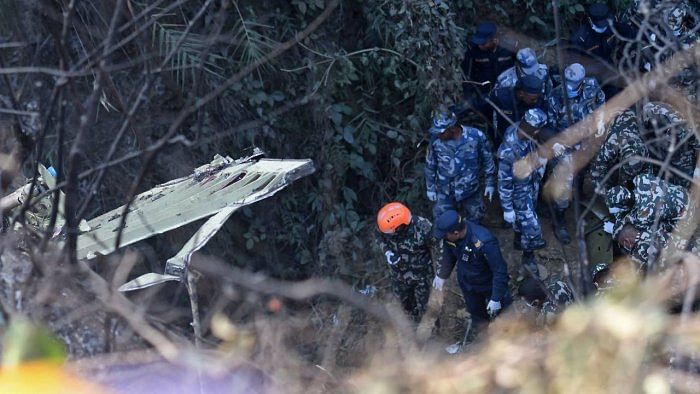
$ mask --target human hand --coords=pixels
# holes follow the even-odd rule
[[[501,303],[498,301],[490,300],[487,306],[487,313],[492,317],[493,317],[500,311],[501,307]]]
[[[552,149],[554,153],[555,158],[564,154],[566,150],[566,147],[562,144],[557,142],[553,144]]]
[[[614,225],[612,222],[606,221],[605,221],[603,225],[603,229],[606,233],[611,234],[613,233]]]
[[[515,215],[514,211],[506,211],[503,213],[503,217],[504,221],[510,224],[513,224],[515,220]]]
[[[444,284],[445,280],[436,275],[434,279],[432,284],[433,288],[439,291],[442,291],[443,289]]]
[[[492,186],[488,186],[485,188],[484,195],[487,199],[488,198],[489,201],[492,201],[493,195],[495,191],[495,188]]]

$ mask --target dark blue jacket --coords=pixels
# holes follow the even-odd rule
[[[486,291],[491,290],[491,299],[495,301],[501,301],[508,289],[508,276],[507,265],[502,256],[497,240],[489,230],[483,227],[467,221],[467,232],[465,238],[455,243],[444,240],[443,254],[438,269],[438,277],[448,279],[456,263],[457,264],[458,282],[463,289],[469,291]]]
[[[617,46],[620,42],[614,31],[616,31],[626,38],[632,39],[636,36],[629,25],[616,22],[613,23],[614,30],[610,27],[603,33],[595,32],[589,24],[580,27],[572,36],[570,40],[572,51],[594,57],[595,59],[602,60],[610,64],[613,64],[613,56]]]
[[[508,127],[519,121],[528,109],[538,108],[547,114],[547,103],[544,97],[541,97],[535,105],[529,106],[517,99],[516,92],[514,87],[504,87],[493,90],[488,97],[494,109],[494,122],[499,135],[503,135]]]
[[[467,81],[471,81],[480,83],[489,81],[489,84],[482,86],[467,82],[463,82],[463,89],[465,97],[469,97],[473,95],[478,91],[485,95],[493,88],[498,76],[504,71],[514,65],[515,57],[515,52],[498,45],[494,50],[486,51],[482,50],[476,45],[469,42],[461,66],[464,77]]]

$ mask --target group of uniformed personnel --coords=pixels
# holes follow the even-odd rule
[[[534,253],[546,245],[537,211],[543,178],[562,176],[563,191],[548,202],[556,237],[563,245],[571,242],[565,220],[577,179],[589,178],[595,193],[605,200],[611,216],[604,226],[619,246],[620,251],[631,256],[643,270],[655,262],[661,249],[670,241],[676,223],[691,212],[687,188],[697,171],[695,164],[700,146],[693,130],[680,111],[668,103],[646,100],[618,113],[592,137],[572,146],[552,143],[549,161],[537,155],[544,142],[590,115],[621,88],[609,79],[602,80],[606,68],[624,67],[630,47],[641,40],[669,42],[676,53],[699,41],[689,5],[684,1],[636,0],[620,22],[613,17],[608,6],[599,2],[588,7],[588,24],[575,31],[569,41],[572,61],[563,68],[563,76],[541,62],[533,48],[518,48],[516,42],[498,36],[495,23],[481,22],[469,42],[462,65],[464,75],[462,104],[451,109],[438,111],[433,115],[425,169],[427,199],[433,203],[432,220],[413,215],[407,206],[396,202],[385,205],[378,213],[379,244],[391,270],[392,286],[408,315],[420,322],[432,287],[440,292],[454,268],[474,327],[482,326],[512,302],[507,265],[500,251],[498,239],[481,224],[485,214],[485,201],[497,196],[505,223],[514,230],[513,248],[522,251],[521,271],[527,275],[518,292],[528,305],[538,307],[545,322],[573,300],[573,293],[564,282],[552,277],[546,282],[541,281]],[[589,148],[597,138],[602,145],[588,167],[575,176],[572,171],[553,171],[559,166],[571,166],[574,152]],[[639,52],[640,73],[649,71],[674,52],[656,48],[665,54]],[[696,80],[688,81],[688,67],[672,79],[691,103],[695,101]],[[486,131],[459,123],[466,114],[479,114],[486,123]],[[607,266],[595,265],[593,272],[598,289],[610,287],[601,278],[610,271]],[[525,177],[515,175],[514,166],[525,159],[533,170]],[[687,242],[678,247],[693,249]]]

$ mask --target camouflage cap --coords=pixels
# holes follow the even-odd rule
[[[429,133],[435,135],[439,135],[449,128],[453,126],[457,123],[457,119],[456,115],[452,112],[448,112],[446,111],[442,112],[434,111],[432,119],[432,126],[429,130]]]
[[[523,48],[517,52],[516,57],[520,67],[524,74],[529,75],[534,74],[537,70],[539,65],[536,54],[534,50],[530,48]]]
[[[632,203],[633,199],[632,193],[627,189],[621,186],[614,186],[607,191],[605,201],[608,209],[615,208],[625,211],[629,210]]]
[[[681,29],[683,23],[683,19],[686,17],[687,13],[686,8],[681,6],[677,6],[671,9],[664,15],[664,19],[667,24],[672,30],[677,31]]]
[[[642,108],[641,115],[643,121],[648,121],[661,111],[660,109],[661,107],[655,102],[652,101],[645,103]]]
[[[529,125],[537,129],[541,128],[546,124],[547,120],[547,115],[541,109],[537,108],[527,110],[523,117],[523,121]]]
[[[585,68],[581,64],[577,63],[573,63],[564,69],[564,74],[566,82],[572,85],[578,86],[582,82],[586,75]]]

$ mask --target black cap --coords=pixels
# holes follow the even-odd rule
[[[433,231],[434,235],[437,239],[441,239],[445,237],[446,234],[452,232],[462,230],[466,224],[465,220],[454,210],[449,210],[442,213],[437,219],[435,223]]]
[[[588,14],[593,22],[600,22],[609,19],[609,9],[607,5],[603,3],[594,3],[589,7]]]
[[[477,45],[482,45],[486,43],[490,39],[495,36],[497,29],[496,23],[491,22],[482,22],[477,26],[475,34],[472,38],[472,42]]]
[[[516,84],[516,89],[521,90],[527,93],[533,94],[537,94],[542,92],[543,86],[543,81],[539,78],[534,76],[528,75],[523,75]]]

